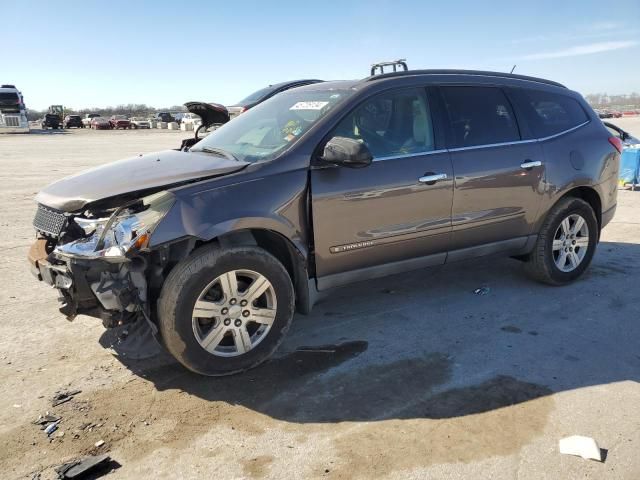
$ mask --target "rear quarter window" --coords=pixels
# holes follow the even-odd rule
[[[541,138],[557,134],[575,127],[588,121],[589,119],[586,113],[577,100],[565,95],[529,89],[523,89],[521,92],[525,110],[526,119],[533,134],[536,138]]]

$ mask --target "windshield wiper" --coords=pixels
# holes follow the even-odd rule
[[[229,152],[225,150],[219,148],[209,147],[202,147],[202,148],[198,150],[206,153],[210,153],[218,155],[230,160],[240,161],[236,156]]]

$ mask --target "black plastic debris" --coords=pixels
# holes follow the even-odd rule
[[[55,393],[52,399],[52,406],[54,407],[67,402],[71,400],[77,394],[81,393],[81,390],[73,390],[71,391],[61,391]]]
[[[55,469],[59,479],[84,479],[86,474],[93,473],[92,478],[96,478],[95,474],[97,474],[99,469],[102,475],[108,473],[105,467],[107,462],[111,460],[108,454],[96,456],[90,456],[63,464]]]

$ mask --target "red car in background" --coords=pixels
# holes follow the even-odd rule
[[[90,128],[97,130],[100,129],[112,129],[111,123],[108,119],[101,117],[95,117],[91,119]]]
[[[120,128],[125,129],[129,129],[131,128],[131,124],[128,118],[124,115],[113,115],[110,119],[109,121],[113,129],[118,129]]]

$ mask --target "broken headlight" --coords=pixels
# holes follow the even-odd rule
[[[154,229],[166,214],[174,203],[175,198],[170,192],[161,192],[141,199],[133,205],[117,209],[110,217],[96,219],[76,218],[75,222],[85,233],[87,237],[56,247],[54,252],[62,256],[75,257],[115,259],[122,259],[128,252],[141,250],[147,247]]]

